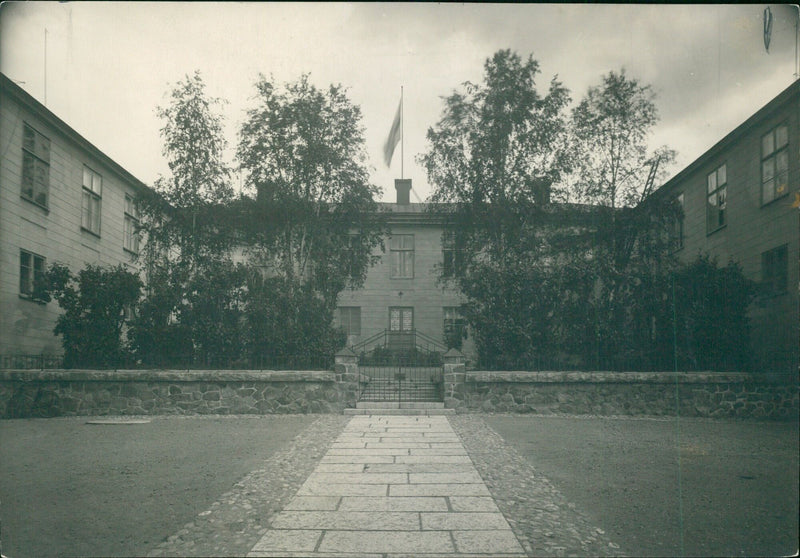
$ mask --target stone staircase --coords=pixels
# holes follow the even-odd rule
[[[400,384],[396,381],[390,380],[373,379],[364,388],[355,409],[344,409],[344,415],[447,415],[454,414],[454,409],[445,409],[441,398],[439,385],[429,382],[421,382],[407,381]]]

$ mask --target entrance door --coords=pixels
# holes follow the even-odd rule
[[[413,307],[389,307],[389,325],[388,346],[391,351],[410,351],[414,345],[414,338],[413,334],[414,326],[414,312]]]

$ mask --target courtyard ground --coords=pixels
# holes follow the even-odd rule
[[[534,555],[558,555],[565,521],[595,527],[616,545],[608,547],[608,554],[651,555],[789,555],[798,549],[798,423],[748,422],[698,419],[652,419],[475,415],[450,418],[454,429],[520,540],[530,540]],[[291,498],[347,422],[347,417],[312,415],[253,417],[149,417],[144,424],[87,424],[88,418],[0,420],[0,513],[3,554],[12,558],[31,556],[133,556],[164,554],[220,555],[219,547],[231,555],[244,555],[262,536],[257,529]],[[541,509],[555,502],[573,511],[541,516]],[[560,524],[541,526],[538,517],[565,518]],[[540,503],[536,492],[542,484],[549,486]],[[488,444],[490,428],[501,435]],[[221,522],[202,522],[204,518],[228,518]],[[682,474],[678,482],[678,455]]]
[[[550,480],[567,499],[588,515],[590,520],[632,555],[657,556],[794,556],[798,548],[798,424],[685,418],[680,419],[574,418],[496,415],[484,417],[485,422],[528,459],[536,471]]]

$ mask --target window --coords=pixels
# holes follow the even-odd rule
[[[102,176],[85,166],[84,165],[83,170],[82,211],[82,220],[81,224],[82,228],[96,235],[100,236],[100,210],[102,191]]]
[[[774,295],[778,295],[787,292],[788,280],[788,253],[787,244],[762,253],[762,293],[767,296]]]
[[[356,272],[358,270],[360,243],[361,245],[361,237],[357,234],[347,234],[347,251],[346,255],[347,273],[347,277],[352,280],[356,279],[358,276]]]
[[[778,198],[788,194],[788,126],[784,124],[775,128],[762,137],[761,188],[762,205],[767,204]]]
[[[669,231],[669,243],[670,247],[674,252],[682,248],[683,248],[684,238],[684,194],[680,193],[673,201],[673,209],[675,212],[671,221]]]
[[[50,140],[33,129],[25,123],[23,133],[23,156],[21,197],[43,207],[48,208],[50,155]]]
[[[726,225],[726,194],[727,188],[726,165],[724,164],[708,175],[707,180],[707,233],[711,233]]]
[[[361,307],[337,307],[337,313],[338,325],[345,331],[348,336],[361,336]]]
[[[445,231],[443,238],[443,277],[451,277],[462,276],[464,269],[464,253],[462,248],[456,246],[455,234],[451,231]]]
[[[124,249],[137,254],[139,250],[139,233],[138,229],[139,223],[139,212],[138,205],[132,196],[125,194],[124,216],[123,245]]]
[[[392,235],[391,241],[392,273],[391,278],[414,278],[414,235],[408,235]]]
[[[43,301],[44,297],[45,279],[45,258],[27,251],[20,250],[20,278],[19,282],[20,296],[38,301]]]
[[[449,348],[456,348],[460,349],[461,344],[466,328],[466,322],[462,315],[459,307],[443,307],[443,328],[445,341]]]

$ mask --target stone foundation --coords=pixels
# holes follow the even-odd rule
[[[466,371],[462,365],[447,364],[445,371],[445,406],[460,412],[501,412],[547,414],[650,415],[673,415],[720,418],[725,417],[798,420],[799,401],[797,377],[760,377],[756,375],[739,373],[632,373],[594,372],[504,372]]]
[[[99,371],[93,370],[0,370],[0,418],[119,415],[270,414],[297,413],[341,413],[346,407],[354,407],[357,399],[358,377],[348,366],[337,365],[336,371],[263,371],[217,370],[212,371],[138,370]]]

